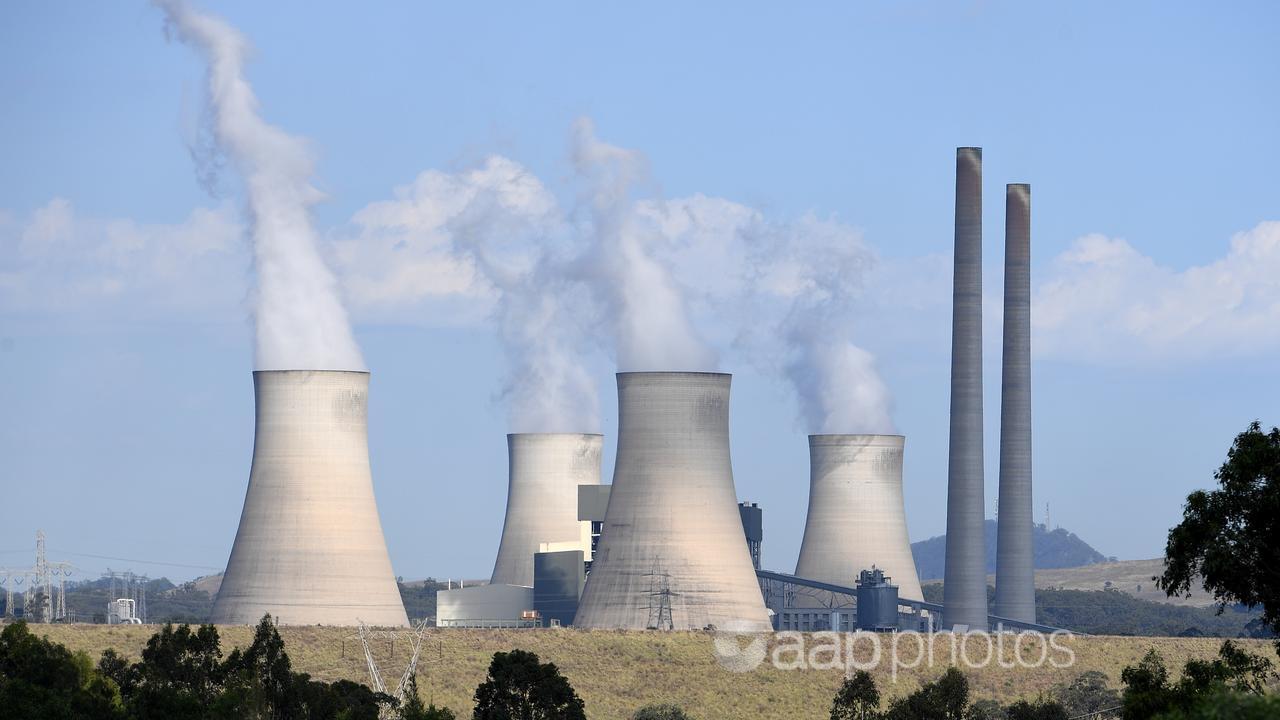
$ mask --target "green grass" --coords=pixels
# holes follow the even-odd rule
[[[766,665],[747,673],[732,673],[719,666],[713,654],[712,636],[705,633],[665,633],[549,630],[429,630],[418,670],[419,686],[424,699],[456,710],[462,718],[470,715],[474,687],[483,680],[492,653],[520,647],[558,665],[585,701],[589,719],[624,719],[644,704],[666,702],[680,705],[702,720],[742,718],[827,718],[830,702],[843,676],[839,670],[780,670]],[[1088,670],[1102,670],[1118,686],[1121,668],[1134,663],[1151,647],[1158,647],[1170,667],[1181,667],[1189,657],[1213,658],[1221,641],[1207,638],[1076,637],[1063,642],[1077,655],[1071,668],[1005,669],[991,667],[968,671],[975,699],[993,697],[1005,703],[1019,697],[1033,697]],[[281,632],[296,669],[325,680],[344,678],[367,682],[364,656],[351,628],[282,627]],[[33,626],[33,631],[96,657],[109,646],[135,659],[155,626]],[[887,666],[873,671],[883,693],[890,697],[904,694],[942,673],[947,661],[946,636],[938,636],[933,666],[903,671],[891,682]],[[408,640],[377,640],[374,650],[384,676],[394,682],[404,670],[409,650]],[[251,628],[242,626],[221,626],[224,653],[250,640]],[[1253,652],[1273,655],[1272,646],[1266,642],[1244,641]]]

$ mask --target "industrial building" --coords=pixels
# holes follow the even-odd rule
[[[559,550],[578,549],[589,556],[591,548],[591,523],[577,519],[579,486],[599,485],[601,478],[601,458],[603,439],[599,434],[565,433],[522,433],[507,435],[509,468],[507,504],[503,529],[491,580],[495,584],[533,586],[535,553],[545,544],[555,544]]]
[[[300,370],[254,372],[256,423],[252,466],[241,519],[225,574],[212,610],[212,622],[222,624],[253,624],[268,612],[282,625],[340,625],[409,626],[388,555],[374,497],[367,442],[368,372]]]
[[[731,378],[728,374],[683,372],[634,372],[618,374],[619,435],[614,477],[600,539],[575,620],[576,627],[595,628],[700,630],[709,626],[766,632],[771,626],[746,543],[734,487],[729,448],[729,399]]]
[[[903,458],[905,439],[898,435],[809,435],[810,465],[810,488],[807,519],[795,572],[796,576],[852,587],[862,571],[877,568],[897,580],[902,596],[913,599],[923,599],[908,535],[902,486]]]

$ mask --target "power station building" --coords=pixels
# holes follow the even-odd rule
[[[213,607],[211,621],[220,624],[253,624],[268,612],[282,625],[341,625],[408,626],[408,621],[387,551],[374,496],[367,441],[368,372],[289,370],[255,372],[256,423],[252,468],[240,522],[227,568]]]
[[[602,531],[574,625],[591,628],[700,630],[708,626],[745,631],[768,631],[771,626],[747,547],[733,482],[729,448],[729,398],[731,377],[727,374],[687,372],[635,372],[618,374],[619,432],[615,471]]]

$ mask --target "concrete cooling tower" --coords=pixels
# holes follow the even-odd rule
[[[253,624],[268,612],[281,624],[350,626],[362,621],[375,626],[408,626],[408,622],[389,559],[374,498],[367,443],[367,372],[291,370],[255,372],[256,426],[252,467],[241,519],[224,578],[212,609],[212,622],[222,624]]]
[[[509,483],[506,513],[500,544],[491,580],[492,584],[533,586],[534,555],[543,543],[555,543],[565,550],[565,544],[577,544],[585,553],[590,551],[590,522],[579,522],[577,515],[578,485],[600,485],[602,436],[597,434],[559,433],[522,433],[508,435]]]
[[[807,520],[795,575],[853,588],[861,571],[879,567],[898,587],[899,598],[919,600],[923,598],[910,546],[906,522],[902,483],[904,437],[895,435],[824,435],[809,435],[811,479]]]
[[[737,504],[730,460],[729,429],[730,375],[717,373],[641,372],[618,374],[619,432],[614,478],[600,540],[575,621],[578,627],[600,628],[700,630],[709,625],[732,631],[766,632],[772,629],[747,547]]]
[[[955,229],[949,459],[944,584],[944,628],[963,625],[973,630],[987,630],[984,507],[981,268],[982,256],[982,152],[980,147],[957,148],[956,173]]]
[[[1030,319],[1030,185],[1010,183],[1006,190],[1006,237],[1000,452],[996,581],[993,614],[1026,622],[1035,622],[1033,545],[1031,358]]]

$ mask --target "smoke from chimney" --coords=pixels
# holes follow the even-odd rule
[[[180,0],[155,0],[166,16],[166,29],[200,53],[207,63],[206,110],[216,147],[230,159],[245,184],[256,279],[253,310],[256,322],[256,368],[260,370],[300,369],[363,370],[364,363],[339,297],[335,277],[321,257],[309,208],[323,196],[310,182],[315,163],[305,141],[266,122],[259,114],[257,100],[243,70],[250,45],[236,29],[218,17],[197,12]],[[207,165],[198,169],[203,178],[215,168]],[[202,155],[193,149],[193,158]]]

